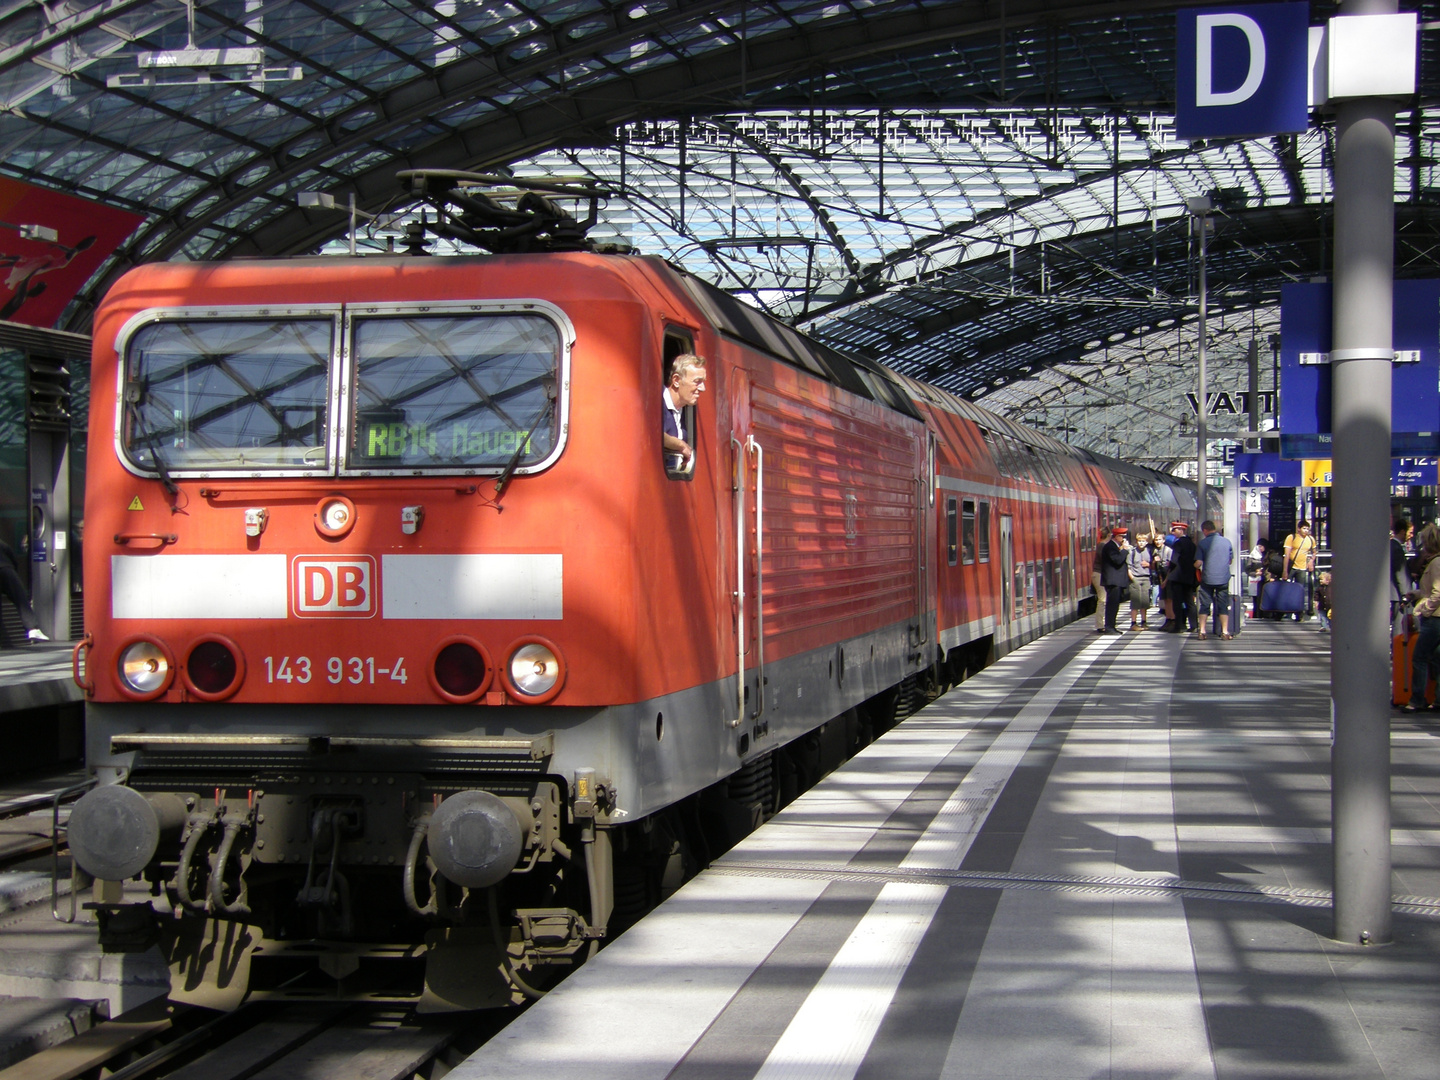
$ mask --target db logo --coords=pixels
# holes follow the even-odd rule
[[[317,557],[295,557],[292,568],[292,600],[294,613],[301,617],[372,617],[376,612],[375,597],[376,572],[375,561],[371,556],[354,556],[344,559]]]

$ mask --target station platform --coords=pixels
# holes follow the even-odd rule
[[[1101,637],[1086,619],[1015,652],[909,719],[791,805],[614,942],[450,1074],[453,1080],[582,1075],[591,1080],[1134,1078],[1432,1078],[1440,1049],[1440,728],[1395,714],[1393,733],[1394,944],[1365,948],[1330,941],[1329,752],[1329,638],[1310,623],[1251,623],[1231,642],[1147,632]]]
[[[72,642],[37,642],[0,650],[0,714],[83,701],[83,694],[72,678]]]
[[[0,649],[0,744],[5,750],[0,756],[0,779],[78,762],[83,758],[83,693],[72,677],[72,642],[38,642]]]

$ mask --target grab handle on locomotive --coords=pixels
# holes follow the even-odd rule
[[[75,683],[82,691],[87,699],[93,697],[95,690],[95,685],[93,680],[89,678],[89,651],[94,643],[93,635],[87,630],[84,635],[75,645],[72,651],[72,678]],[[85,656],[85,675],[81,675],[82,657],[82,650]]]
[[[734,453],[733,462],[734,519],[736,538],[736,556],[735,625],[737,672],[735,715],[730,721],[731,728],[742,726],[745,718],[745,654],[747,622],[745,616],[745,517],[744,496],[746,472],[745,449],[740,440],[732,435],[730,442]]]
[[[763,540],[763,508],[764,504],[763,487],[764,457],[762,447],[752,434],[747,439],[747,449],[755,456],[755,510],[756,608],[757,630],[756,640],[757,650],[757,702],[750,718],[757,719],[763,714],[765,706],[764,641]]]
[[[152,542],[156,544],[158,549],[178,542],[178,534],[170,533],[116,533],[114,537],[114,543],[121,546],[125,546],[133,542]]]

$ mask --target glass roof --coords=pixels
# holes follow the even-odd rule
[[[326,0],[15,0],[0,7],[0,167],[7,175],[142,213],[146,221],[74,303],[60,325],[82,331],[107,282],[140,260],[298,253],[345,242],[346,215],[298,206],[301,192],[325,191],[371,215],[405,209],[395,172],[418,167],[597,177],[614,191],[592,236],[663,256],[841,349],[863,354],[1073,440],[1112,450],[1115,431],[1135,431],[1118,449],[1165,464],[1188,456],[1183,379],[1192,363],[1198,256],[1184,198],[1209,193],[1219,209],[1207,259],[1217,372],[1274,329],[1279,284],[1326,272],[1329,180],[1326,128],[1295,137],[1192,145],[1173,137],[1174,4],[1132,0],[1099,17],[1094,3],[1055,1],[1012,10],[940,0],[794,0],[693,6],[680,0]],[[1398,119],[1396,176],[1398,273],[1435,273],[1437,124],[1436,34],[1422,34],[1420,95]],[[1418,4],[1422,25],[1440,22],[1440,0]],[[1316,0],[1311,21],[1333,15],[1336,4]]]

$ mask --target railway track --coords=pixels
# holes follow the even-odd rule
[[[0,801],[0,870],[5,870],[40,855],[49,854],[56,848],[55,835],[63,832],[63,816],[68,813],[68,804],[79,798],[87,786],[82,784],[76,784],[55,790],[23,794]],[[63,850],[64,838],[60,835],[58,846]]]
[[[416,1019],[409,1009],[334,1002],[258,1002],[225,1014],[156,1000],[0,1072],[0,1080],[73,1080],[78,1077],[103,1076],[110,1080],[436,1080],[517,1015],[514,1009]]]

